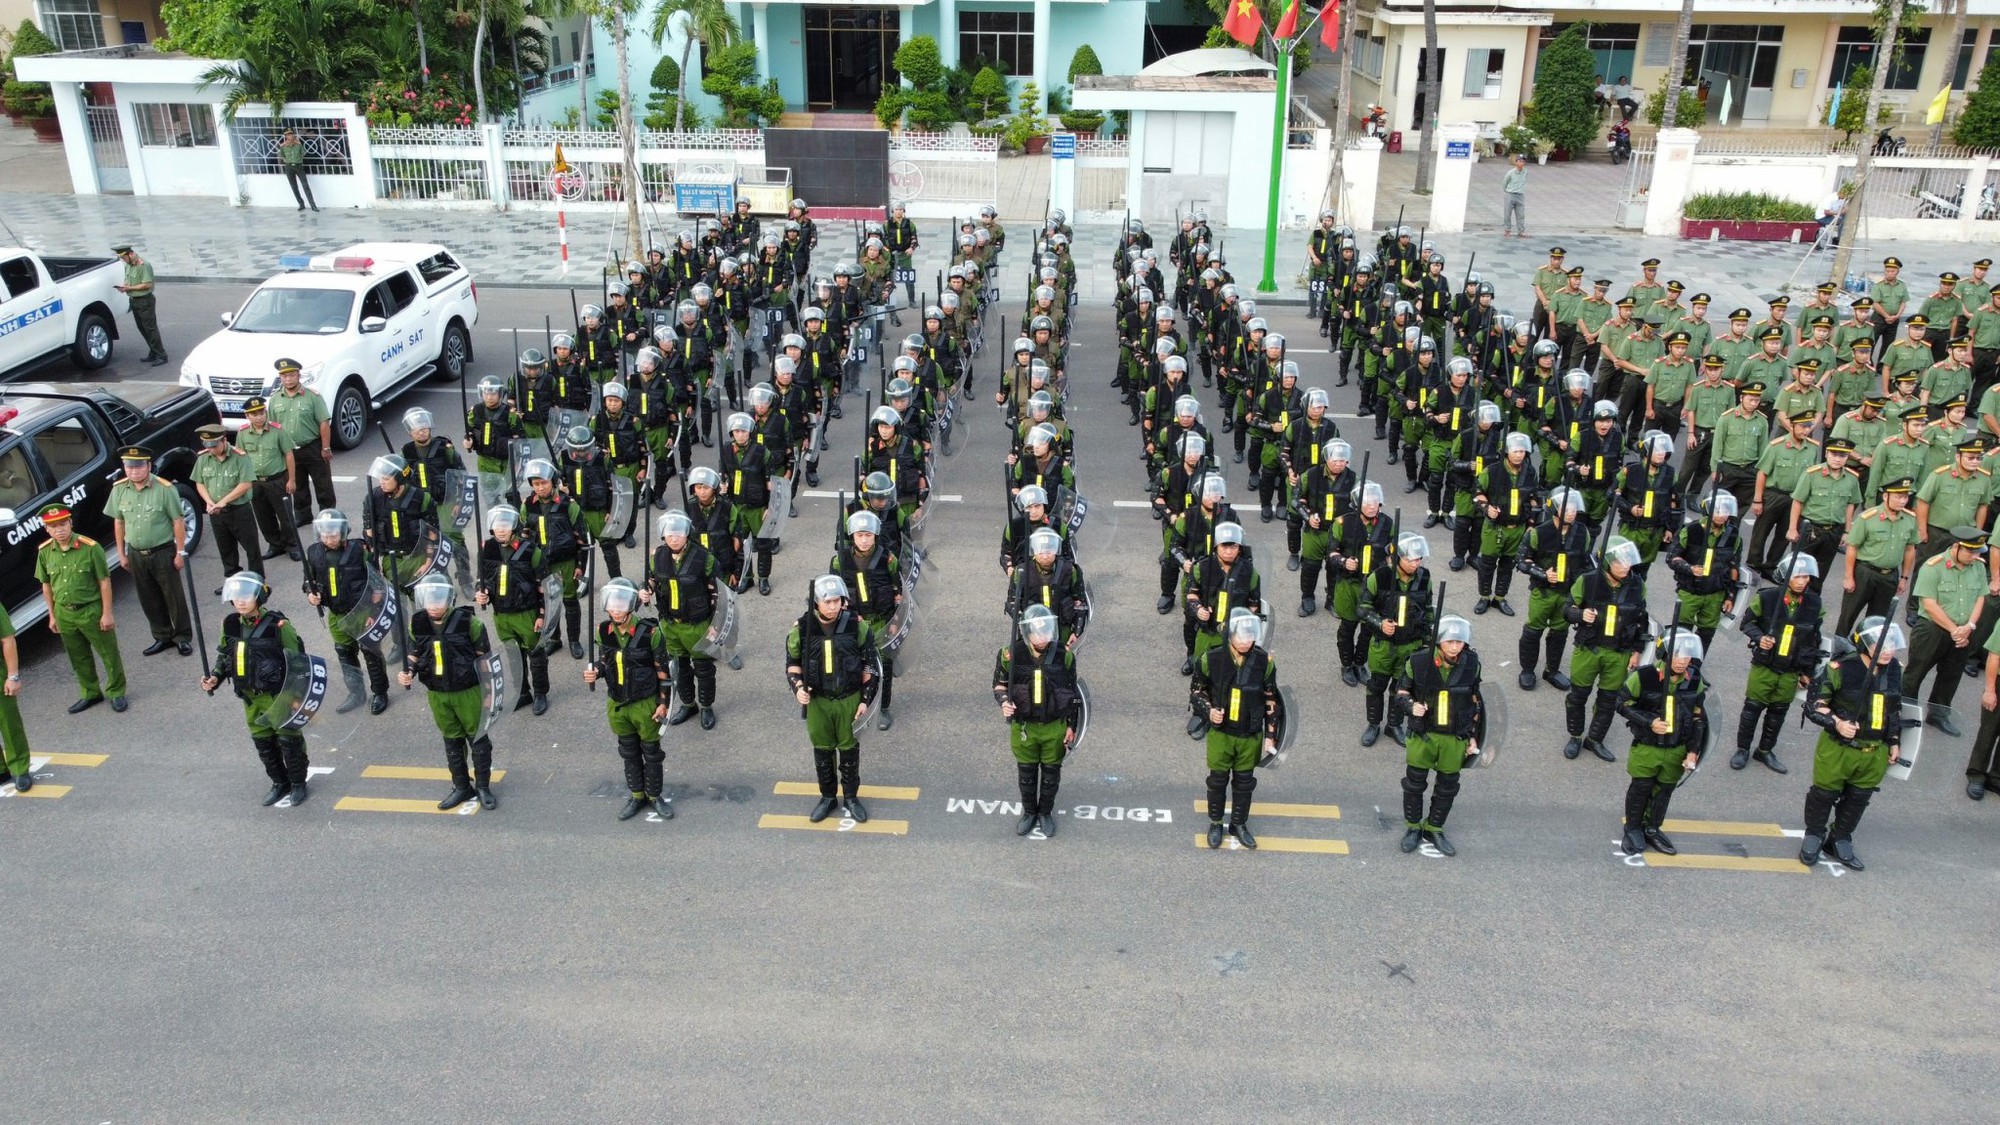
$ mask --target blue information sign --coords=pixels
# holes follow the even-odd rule
[[[1472,146],[1470,141],[1455,140],[1446,142],[1446,151],[1445,155],[1447,159],[1470,159],[1472,154]]]
[[[733,183],[676,182],[674,186],[676,209],[683,213],[732,213],[735,208],[735,187]]]
[[[1076,154],[1076,135],[1072,133],[1057,133],[1052,136],[1050,151],[1052,158],[1059,159],[1074,159]]]

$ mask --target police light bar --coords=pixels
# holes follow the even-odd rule
[[[311,256],[301,253],[288,253],[280,257],[279,261],[282,268],[293,271],[308,270],[319,272],[341,272],[368,273],[375,264],[372,257],[356,256]]]
[[[312,260],[308,255],[297,253],[291,253],[280,256],[279,265],[286,270],[302,270],[310,268]]]
[[[17,408],[10,406],[0,407],[0,427],[4,427],[18,417],[20,412]]]

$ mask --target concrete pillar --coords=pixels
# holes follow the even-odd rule
[[[756,76],[761,83],[771,77],[770,64],[773,47],[770,37],[767,4],[758,3],[751,6],[753,40],[757,46],[756,63]],[[689,86],[691,90],[699,90],[698,75],[690,77]],[[691,57],[691,64],[696,61]]]
[[[73,82],[50,82],[50,90],[63,141],[63,148],[74,190],[78,194],[97,194],[101,191],[80,84]]]
[[[1142,213],[1143,168],[1147,126],[1149,114],[1144,109],[1132,109],[1129,113],[1127,180],[1125,191],[1126,209],[1134,216]]]
[[[1472,165],[1472,147],[1477,135],[1477,126],[1468,121],[1439,124],[1428,229],[1433,232],[1456,232],[1464,231]],[[1453,156],[1455,145],[1462,146],[1463,155]]]
[[[1529,27],[1525,39],[1524,57],[1516,103],[1516,111],[1518,115],[1518,107],[1527,103],[1532,97],[1533,85],[1539,54],[1539,28]],[[1616,81],[1617,75],[1607,75],[1607,80]]]
[[[1989,23],[1982,21],[1978,26],[1965,89],[1968,94],[1977,89],[1979,73],[1984,59],[1990,46],[1993,28]]]
[[[1700,137],[1696,130],[1679,127],[1658,132],[1651,185],[1647,198],[1644,234],[1655,237],[1678,237],[1684,201],[1688,197],[1694,156]]]
[[[956,0],[938,0],[937,7],[939,23],[937,38],[943,65],[949,68],[959,65],[959,41],[957,26]],[[916,9],[905,9],[912,12]]]
[[[1059,132],[1051,138],[1051,158],[1049,162],[1050,173],[1048,205],[1050,209],[1063,211],[1067,215],[1074,215],[1076,211],[1076,161],[1073,148],[1069,156],[1054,155],[1057,140],[1071,135],[1064,132]]]
[[[1360,231],[1373,231],[1383,142],[1380,138],[1363,136],[1355,139],[1342,157],[1342,196],[1337,202],[1336,208],[1340,221]]]
[[[497,210],[505,210],[510,202],[502,137],[502,125],[495,123],[485,123],[480,126],[486,163],[486,173],[489,197]]]
[[[1832,71],[1833,62],[1838,40],[1839,26],[1837,21],[1829,20],[1825,29],[1821,54],[1812,76],[1812,89],[1814,97],[1807,114],[1807,123],[1823,123],[1825,111],[1824,104],[1831,94],[1827,89]]]
[[[1059,76],[1051,74],[1049,59],[1049,46],[1053,33],[1053,27],[1050,0],[1034,0],[1033,10],[1032,73],[1042,92],[1041,107],[1045,108],[1047,94],[1052,85],[1057,83]]]

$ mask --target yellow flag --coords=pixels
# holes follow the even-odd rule
[[[1925,118],[1925,124],[1934,125],[1942,123],[1945,118],[1951,93],[1951,87],[1947,85],[1940,89],[1929,105]]]
[[[571,167],[565,159],[559,140],[555,145],[552,171],[560,173],[571,171]]]

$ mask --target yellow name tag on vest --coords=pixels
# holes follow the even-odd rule
[[[1876,730],[1880,730],[1884,728],[1885,696],[1879,692],[1872,695],[1872,718],[1871,727]]]
[[[1329,493],[1325,502],[1325,512],[1324,521],[1331,522],[1335,517],[1336,499],[1335,495]]]
[[[544,546],[548,545],[549,540],[547,532],[545,516],[537,516],[537,524],[538,540]]]
[[[736,470],[733,476],[733,483],[732,492],[741,496],[743,484],[743,474],[741,470]]]
[[[1399,595],[1398,600],[1398,607],[1396,620],[1396,624],[1400,627],[1406,624],[1406,618],[1408,597]]]
[[[1555,562],[1555,567],[1556,581],[1561,584],[1566,578],[1566,553],[1559,553]]]
[[[1450,695],[1448,690],[1439,690],[1433,725],[1433,729],[1442,729],[1448,726],[1450,721]]]
[[[1650,491],[1645,494],[1643,505],[1643,514],[1644,518],[1652,518],[1654,513],[1654,494]]]
[[[1215,615],[1215,620],[1219,625],[1227,622],[1229,597],[1226,590],[1218,591]]]
[[[823,644],[823,661],[824,671],[827,676],[832,676],[834,668],[833,646],[830,639],[824,639]]]
[[[1600,455],[1595,456],[1593,479],[1602,479],[1604,472],[1604,457]]]
[[[671,611],[680,609],[679,584],[678,579],[669,579],[668,583],[670,606]]]
[[[328,571],[328,584],[329,596],[337,599],[339,595],[338,586],[338,570],[330,567]]]
[[[1675,722],[1675,698],[1670,691],[1665,700],[1664,720],[1668,729],[1666,733],[1673,733]]]
[[[1459,429],[1461,425],[1461,408],[1454,407],[1451,416],[1451,425],[1454,430]]]
[[[400,539],[400,520],[398,512],[391,510],[391,534],[393,538]]]
[[[1239,720],[1241,693],[1239,688],[1232,688],[1230,703],[1228,711],[1228,717],[1231,722],[1235,722]]]
[[[1035,705],[1040,706],[1043,701],[1044,672],[1040,669],[1036,669],[1033,674],[1032,700]]]
[[[505,597],[508,592],[508,579],[509,567],[503,563],[499,568],[498,592],[500,597]]]
[[[614,654],[614,659],[617,682],[621,685],[625,684],[626,679],[624,655],[622,651]]]
[[[1372,544],[1364,546],[1362,553],[1362,564],[1361,568],[1364,573],[1368,572],[1372,570]]]
[[[1518,489],[1510,490],[1510,503],[1509,505],[1510,515],[1517,516],[1520,514],[1520,494]]]
[[[441,677],[445,674],[445,667],[441,640],[434,640],[433,644],[434,656],[434,673]]]
[[[1617,605],[1606,605],[1604,613],[1604,625],[1603,636],[1615,636],[1617,617]]]
[[[247,645],[239,641],[236,645],[235,675],[242,677],[246,675],[246,665]]]
[[[1474,459],[1474,473],[1475,477],[1483,474],[1484,468],[1484,461],[1483,456],[1476,456]]]
[[[482,424],[482,445],[490,447],[491,443],[491,425],[490,421]]]
[[[1714,552],[1713,548],[1705,549],[1703,568],[1705,574],[1713,575],[1713,560]]]
[[[1783,628],[1777,648],[1779,656],[1789,656],[1791,650],[1794,634],[1794,625],[1787,624]]]

